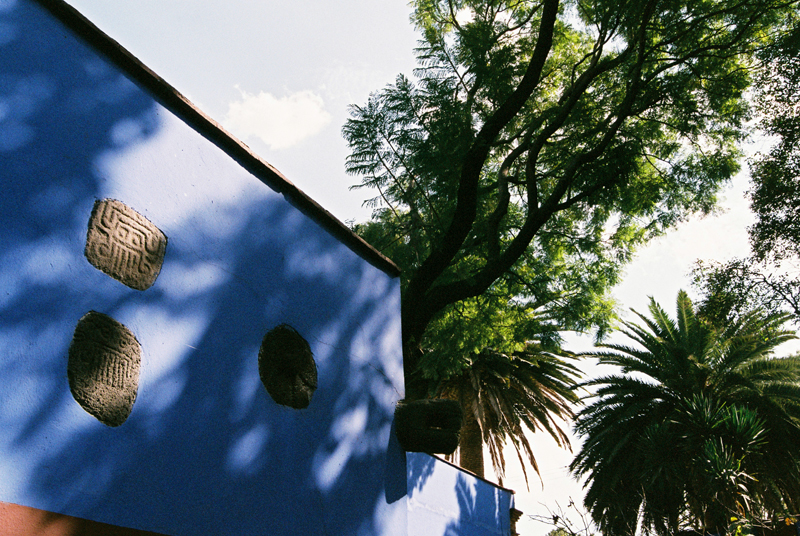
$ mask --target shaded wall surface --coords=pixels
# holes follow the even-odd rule
[[[301,211],[176,116],[37,4],[29,0],[0,0],[0,267],[0,502],[168,535],[319,534],[407,534],[408,509],[405,458],[391,432],[393,408],[403,394],[398,281],[331,236],[308,211]],[[88,413],[73,399],[67,375],[68,353],[77,323],[90,311],[104,313],[129,329],[141,347],[138,388],[132,410],[123,424],[111,428]],[[157,227],[168,238],[163,264],[154,284],[145,290],[132,289],[90,264],[85,255],[88,222],[96,199],[118,199]],[[316,361],[319,383],[308,408],[296,410],[274,403],[261,384],[258,368],[259,347],[266,332],[282,323],[291,325],[309,344]]]

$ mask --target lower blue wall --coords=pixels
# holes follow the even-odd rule
[[[511,534],[510,511],[514,504],[512,492],[479,478],[437,458],[421,453],[408,453],[407,469],[408,473],[408,536],[507,536]]]

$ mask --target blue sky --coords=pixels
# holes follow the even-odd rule
[[[370,93],[393,81],[398,73],[412,75],[416,36],[409,22],[410,9],[403,0],[369,0],[265,2],[257,0],[229,0],[221,3],[202,0],[129,0],[114,3],[108,0],[67,0],[73,6],[271,164],[342,221],[367,219],[369,211],[361,206],[366,192],[347,190],[356,180],[343,172],[347,148],[340,134],[350,104],[364,104]],[[746,226],[752,222],[743,193],[747,187],[747,176],[742,174],[724,194],[723,212],[717,216],[683,223],[676,231],[644,248],[627,270],[625,280],[615,292],[625,312],[630,307],[645,312],[650,294],[668,310],[672,311],[679,288],[690,290],[687,274],[696,258],[723,260],[748,254]],[[570,461],[570,453],[558,452],[547,438],[536,442],[544,480],[544,489],[533,479],[529,494],[521,477],[510,473],[505,485],[517,491],[517,505],[526,513],[546,513],[540,502],[554,510],[556,500],[565,508],[571,496],[580,499],[579,487],[573,484],[563,468]],[[552,526],[522,524],[523,534],[545,534]],[[575,350],[588,350],[592,342],[587,338],[573,340]]]
[[[306,0],[288,2],[177,0],[134,0],[113,3],[106,0],[73,0],[71,4],[214,119],[219,122],[340,219],[365,219],[370,212],[361,208],[363,193],[347,191],[354,180],[344,174],[343,162],[348,150],[340,134],[350,103],[365,103],[370,92],[392,82],[398,73],[412,74],[416,37],[408,20],[410,9],[402,0],[347,0],[336,3]]]

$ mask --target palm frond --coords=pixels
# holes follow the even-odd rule
[[[564,428],[574,416],[574,406],[581,402],[575,389],[581,371],[569,360],[569,356],[546,351],[534,343],[529,343],[523,351],[508,355],[488,348],[471,357],[471,366],[463,372],[440,383],[437,395],[461,401],[462,407],[480,426],[483,442],[487,446],[494,469],[501,481],[505,473],[505,459],[501,448],[508,442],[515,450],[527,481],[527,463],[539,474],[539,465],[526,434],[544,430],[560,446],[569,448],[569,437]]]
[[[619,367],[621,374],[610,374],[581,383],[589,391],[584,408],[576,416],[575,431],[585,439],[570,468],[574,475],[587,477],[585,502],[597,524],[611,532],[629,530],[640,516],[648,530],[667,535],[689,525],[713,532],[726,525],[732,512],[739,516],[750,512],[781,511],[790,503],[797,506],[800,478],[800,356],[778,358],[773,355],[778,346],[796,336],[782,327],[787,315],[766,316],[757,314],[742,316],[734,325],[716,329],[698,317],[688,296],[682,291],[677,298],[677,321],[673,321],[651,297],[648,317],[638,314],[642,324],[626,323],[623,331],[635,344],[603,344],[605,350],[584,355],[598,358],[601,363]]]

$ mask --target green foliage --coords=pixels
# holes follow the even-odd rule
[[[757,108],[762,116],[760,125],[765,134],[775,137],[777,141],[768,153],[759,155],[751,161],[751,175],[754,188],[750,194],[752,208],[757,217],[757,221],[750,230],[752,248],[757,259],[775,261],[800,256],[800,205],[797,200],[800,196],[800,26],[796,15],[791,21],[793,25],[778,37],[777,42],[766,49],[762,55],[765,64],[757,79]]]
[[[651,299],[650,316],[638,315],[643,324],[626,323],[623,332],[638,346],[602,345],[611,351],[593,354],[602,363],[619,367],[620,374],[611,374],[586,383],[596,389],[592,402],[577,417],[576,430],[585,440],[570,469],[578,476],[587,476],[586,506],[605,534],[635,534],[639,517],[646,530],[665,535],[686,527],[714,533],[726,532],[731,516],[775,514],[800,506],[800,457],[795,446],[800,439],[800,357],[774,358],[772,352],[776,346],[796,336],[782,328],[788,315],[745,314],[732,325],[717,327],[699,317],[685,292],[678,295],[676,320],[672,319]]]
[[[750,162],[752,188],[749,194],[756,221],[749,229],[752,257],[732,260],[725,264],[698,262],[693,270],[694,284],[704,296],[700,312],[713,321],[724,323],[757,308],[772,312],[786,311],[794,315],[795,322],[800,319],[800,284],[796,270],[787,270],[786,265],[795,265],[800,255],[800,132],[800,27],[796,13],[790,13],[776,28],[768,43],[757,55],[761,63],[756,71],[754,89],[756,110],[761,118],[758,124],[761,135],[771,136],[775,143],[766,154],[757,154]]]
[[[786,312],[792,315],[792,320],[796,325],[800,323],[800,282],[795,275],[775,273],[770,273],[767,266],[757,264],[751,259],[734,259],[724,264],[720,263],[698,261],[692,271],[693,284],[700,292],[703,298],[698,307],[698,314],[713,323],[721,326],[734,322],[739,318],[760,309],[771,314]]]
[[[468,364],[467,357],[489,347],[508,354],[524,350],[528,341],[537,341],[550,350],[556,349],[561,340],[559,332],[565,330],[586,330],[593,326],[607,329],[609,320],[613,317],[613,302],[605,292],[617,281],[617,265],[597,260],[568,258],[565,245],[553,238],[547,249],[526,251],[516,266],[500,277],[482,294],[446,306],[432,319],[423,342],[426,351],[420,361],[420,368],[425,377],[437,381],[459,372]],[[366,240],[378,247],[408,273],[417,266],[424,247],[412,247],[413,240],[399,235],[400,224],[384,211],[381,218],[355,227]],[[415,234],[414,226],[409,226],[409,234]]]
[[[495,471],[501,483],[505,470],[504,446],[507,442],[514,447],[527,479],[525,464],[526,459],[538,474],[539,467],[525,432],[545,431],[561,446],[569,446],[569,440],[563,428],[574,416],[572,406],[579,401],[574,389],[580,371],[563,356],[546,351],[538,344],[530,343],[514,354],[505,354],[489,348],[472,355],[467,367],[460,374],[454,375],[439,384],[437,395],[459,401],[465,414],[465,421],[477,423],[483,442],[476,442],[477,449],[482,450],[482,444],[487,445]],[[464,442],[462,437],[461,451],[462,459],[469,442]],[[482,458],[482,453],[471,453]]]
[[[354,106],[342,131],[352,151],[345,166],[374,197],[367,202],[375,209],[372,221],[355,228],[403,268],[403,334],[410,386],[423,375],[436,379],[464,368],[470,355],[488,345],[510,353],[535,336],[553,342],[557,329],[598,330],[601,336],[614,320],[609,291],[638,247],[692,213],[712,211],[719,187],[738,169],[736,145],[749,112],[743,96],[751,81],[752,55],[792,3],[769,0],[682,3],[671,0],[560,2],[556,0],[415,0],[413,20],[422,35],[414,80],[399,75],[395,83],[372,94],[364,106]],[[424,355],[442,360],[432,364]]]

